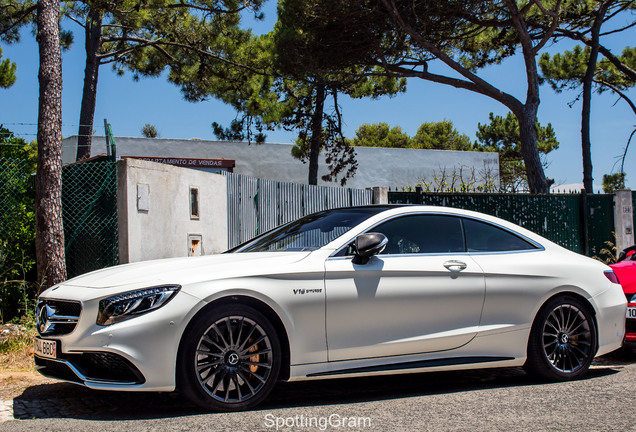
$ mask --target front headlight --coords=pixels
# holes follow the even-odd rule
[[[180,289],[180,285],[167,285],[147,288],[137,290],[117,295],[100,301],[98,315],[96,323],[103,326],[113,324],[151,311],[157,309],[166,304],[169,300],[173,298]]]

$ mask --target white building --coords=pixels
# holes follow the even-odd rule
[[[308,166],[291,155],[292,144],[260,144],[241,142],[116,137],[116,156],[121,157],[167,158],[162,161],[184,167],[190,164],[194,167],[208,171],[227,169],[238,174],[264,179],[296,183],[307,183]],[[472,174],[479,185],[489,178],[498,184],[499,174],[499,161],[497,153],[433,150],[356,147],[357,172],[353,178],[348,180],[346,186],[353,188],[365,188],[375,186],[387,186],[391,188],[400,188],[432,181],[444,173],[448,176],[461,173],[466,178]],[[75,161],[77,145],[77,136],[63,139],[63,161],[66,165]],[[91,156],[106,154],[106,141],[104,137],[93,137]],[[321,176],[327,174],[327,164],[322,156],[319,169],[319,185],[339,186],[339,183],[330,183],[320,180]],[[194,166],[195,161],[187,159],[205,159]]]

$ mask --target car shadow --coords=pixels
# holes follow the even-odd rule
[[[259,411],[265,410],[364,402],[483,390],[505,387],[551,385],[534,380],[520,368],[500,368],[479,370],[423,373],[283,383],[277,385],[270,396],[258,407]],[[177,393],[145,393],[99,391],[87,389],[70,383],[53,383],[29,387],[18,397],[13,400],[13,416],[17,419],[71,418],[93,420],[136,420],[170,418],[210,413],[193,405]],[[590,380],[618,373],[621,368],[620,358],[615,361],[611,359],[597,365],[589,371],[583,379]]]
[[[277,386],[268,399],[261,404],[260,409],[270,409],[354,403],[383,400],[436,395],[510,387],[544,385],[550,385],[554,383],[540,381],[526,374],[522,368],[499,368],[481,370],[410,374],[317,381],[282,383]],[[582,380],[589,380],[618,373],[619,370],[610,366],[591,369]]]

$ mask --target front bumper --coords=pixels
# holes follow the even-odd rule
[[[625,341],[628,342],[636,342],[636,319],[626,319],[626,326]]]
[[[636,319],[626,318],[625,342],[636,342]],[[628,303],[627,307],[636,307],[636,303]],[[633,294],[629,294],[625,293],[628,300],[632,298]]]
[[[100,298],[81,301],[82,311],[75,329],[68,334],[44,336],[40,339],[57,341],[56,358],[35,357],[36,368],[42,375],[102,390],[153,391],[173,391],[176,387],[176,366],[180,340],[190,319],[204,305],[200,300],[186,293],[180,292],[169,303],[156,310],[112,325],[102,326],[96,324],[98,306]],[[64,299],[72,296],[61,287],[55,294],[57,299]]]

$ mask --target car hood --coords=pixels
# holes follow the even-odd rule
[[[270,273],[283,266],[299,261],[308,256],[310,252],[263,252],[259,253],[237,253],[214,255],[199,257],[174,258],[148,261],[121,265],[100,270],[85,274],[66,281],[61,285],[91,288],[112,288],[120,286],[132,286],[137,285],[150,286],[163,283],[178,284],[186,284],[230,277]]]

